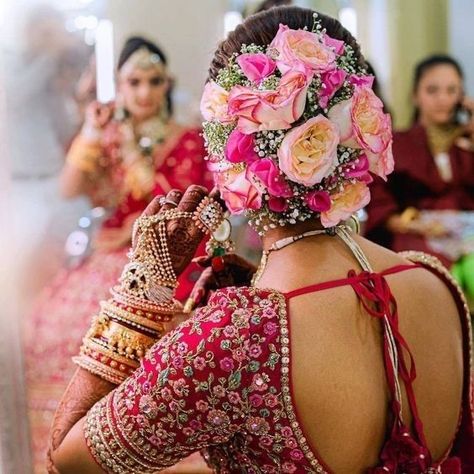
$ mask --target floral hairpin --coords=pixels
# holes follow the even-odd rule
[[[281,24],[275,38],[268,46],[242,45],[240,54],[233,55],[214,81],[206,83],[201,103],[201,111],[205,120],[203,124],[210,169],[229,210],[237,214],[246,212],[260,234],[273,227],[319,217],[324,227],[332,227],[366,205],[370,199],[368,184],[372,180],[371,173],[385,178],[393,169],[391,122],[389,115],[383,112],[383,104],[372,90],[373,78],[358,64],[351,46],[328,35],[316,17],[312,32],[305,29],[295,30]]]

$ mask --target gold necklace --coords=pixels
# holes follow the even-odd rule
[[[273,243],[268,249],[263,251],[260,263],[258,268],[252,279],[251,286],[255,286],[261,277],[266,267],[268,259],[270,253],[274,251],[280,250],[304,238],[319,235],[328,235],[332,236],[336,235],[336,229],[334,226],[333,228],[312,230],[299,234],[281,239]]]

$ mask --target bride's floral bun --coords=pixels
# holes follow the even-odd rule
[[[382,101],[372,91],[373,76],[367,75],[363,58],[353,37],[335,20],[298,7],[284,7],[270,10],[250,18],[221,44],[211,67],[211,78],[205,87],[201,103],[204,133],[208,152],[209,166],[228,209],[234,214],[247,213],[251,222],[260,233],[275,227],[319,217],[323,226],[331,227],[348,218],[355,212],[368,204],[370,197],[368,185],[372,180],[371,173],[385,178],[393,169],[391,121],[389,115],[384,113]],[[278,26],[276,31],[265,42],[265,31]]]

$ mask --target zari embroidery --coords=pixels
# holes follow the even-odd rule
[[[189,320],[154,346],[134,375],[107,398],[95,406],[88,415],[85,432],[88,445],[94,457],[107,473],[149,473],[173,464],[193,451],[207,449],[206,458],[217,471],[223,473],[236,471],[279,473],[308,472],[325,472],[311,453],[296,419],[291,401],[289,382],[289,339],[284,296],[278,293],[248,288],[229,288],[214,295],[207,307],[200,310]]]

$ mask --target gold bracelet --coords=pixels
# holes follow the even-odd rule
[[[71,146],[67,155],[66,161],[85,173],[93,173],[97,168],[100,157],[101,159],[102,149],[100,143],[90,143],[79,137],[77,137]]]
[[[160,322],[156,322],[151,319],[153,315],[152,313],[147,313],[150,317],[148,318],[140,315],[144,313],[137,314],[133,313],[131,308],[124,309],[110,301],[104,301],[100,303],[102,313],[113,319],[117,319],[129,325],[137,327],[138,330],[149,333],[157,338],[161,336],[164,330],[164,325]]]
[[[147,300],[141,299],[131,294],[124,292],[122,286],[116,286],[111,289],[111,293],[115,301],[125,306],[130,306],[138,310],[156,314],[155,320],[158,321],[168,322],[171,318],[172,315],[182,310],[182,304],[177,300],[173,299],[166,303],[155,303]]]
[[[80,355],[82,356],[76,356],[72,359],[75,364],[85,370],[111,383],[116,385],[120,385],[128,376],[117,370],[107,367],[91,358],[87,357]]]

